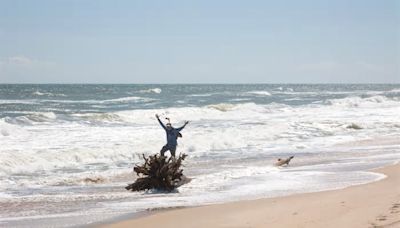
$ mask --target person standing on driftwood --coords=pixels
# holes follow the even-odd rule
[[[182,136],[180,133],[180,132],[189,122],[190,121],[185,121],[184,125],[182,127],[176,128],[172,127],[171,123],[169,121],[165,126],[164,124],[160,119],[158,114],[155,115],[160,124],[166,132],[167,140],[167,144],[163,146],[160,152],[163,157],[166,151],[170,151],[172,157],[175,157],[175,155],[177,144],[177,138]]]

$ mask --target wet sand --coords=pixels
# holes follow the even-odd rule
[[[166,228],[187,227],[185,228],[196,227],[258,227],[262,228],[269,227],[350,227],[354,228],[377,227],[400,227],[400,164],[384,167],[373,171],[387,175],[386,179],[371,183],[349,187],[344,189],[302,194],[276,198],[253,200],[188,208],[163,211],[147,216],[106,225],[102,227],[122,228],[129,227],[161,227]]]

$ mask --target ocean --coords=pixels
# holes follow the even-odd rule
[[[384,166],[400,161],[400,84],[243,84],[239,85],[221,84],[156,85],[102,84],[0,84],[0,226],[13,227],[59,227],[82,226],[110,221],[129,215],[165,208],[201,205],[241,200],[271,197],[341,188],[383,179],[384,175],[369,172],[370,169]],[[142,154],[149,155],[158,153],[166,141],[165,132],[156,121],[155,114],[159,114],[164,122],[166,117],[170,118],[173,126],[180,127],[186,119],[191,123],[182,131],[183,137],[179,139],[177,153],[186,153],[184,173],[193,180],[171,193],[154,191],[138,192],[127,192],[124,187],[135,180],[132,167],[142,162]],[[277,158],[284,158],[295,155],[289,167],[277,167],[273,165]]]

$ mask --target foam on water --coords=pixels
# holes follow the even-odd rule
[[[38,103],[34,100],[26,99],[28,100],[16,100],[8,99],[6,100],[0,100],[0,104],[36,104]]]
[[[36,90],[36,91],[32,93],[32,95],[43,96],[51,96],[49,97],[53,96],[57,96],[64,97],[67,95],[63,94],[56,94],[49,92],[42,92],[38,90]]]
[[[154,99],[139,97],[124,97],[120,98],[112,99],[101,101],[97,101],[100,103],[104,103],[121,102],[128,102],[135,101],[133,102],[144,101],[151,101]]]
[[[271,93],[267,91],[250,91],[245,94],[248,94],[254,95],[267,96],[271,96]]]
[[[153,93],[160,94],[162,91],[162,89],[158,88],[150,88],[152,89],[141,90],[138,92],[143,93]]]
[[[138,102],[147,102],[155,100],[151,98],[139,97],[135,96],[131,96],[129,97],[122,97],[113,99],[99,100],[51,100],[45,99],[41,100],[44,102],[61,103],[74,103],[93,104],[102,104],[119,103]]]

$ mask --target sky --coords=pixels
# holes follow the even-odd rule
[[[185,1],[171,0],[165,1],[123,0],[0,0],[0,83],[400,83],[400,0],[338,0],[268,1],[217,0]]]

